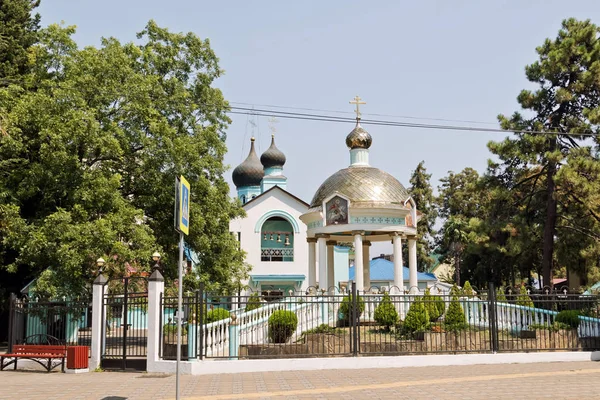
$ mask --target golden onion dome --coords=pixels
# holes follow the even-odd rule
[[[402,205],[410,196],[407,190],[398,180],[388,173],[376,168],[368,166],[351,166],[335,173],[325,180],[315,194],[311,202],[310,208],[321,207],[324,200],[337,193],[347,198],[353,203],[370,203],[374,206],[397,205]]]
[[[356,127],[350,132],[346,138],[346,145],[351,149],[363,148],[364,149],[369,149],[372,143],[372,138],[370,134],[362,127],[358,121],[357,122]]]

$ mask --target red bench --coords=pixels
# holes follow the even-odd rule
[[[6,367],[14,363],[14,370],[17,370],[17,362],[19,358],[26,359],[31,359],[44,367],[49,372],[61,364],[61,371],[64,372],[67,349],[65,345],[26,345],[13,345],[12,349],[12,353],[0,354],[0,371]],[[5,363],[4,359],[10,359]],[[53,363],[54,360],[61,360]],[[43,362],[42,360],[47,360],[47,362]]]

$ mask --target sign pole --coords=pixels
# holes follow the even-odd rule
[[[183,272],[183,265],[184,243],[184,234],[180,231],[179,250],[178,277],[178,301],[177,316],[176,320],[177,324],[177,345],[176,368],[176,400],[180,400],[180,372],[181,350],[182,310],[182,294]]]

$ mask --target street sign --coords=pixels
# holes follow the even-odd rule
[[[190,185],[188,181],[182,176],[178,180],[178,187],[177,200],[179,204],[177,206],[177,222],[176,226],[179,231],[187,235],[189,234],[190,206]]]

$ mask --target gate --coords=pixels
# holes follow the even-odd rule
[[[118,279],[112,279],[107,282],[108,287],[103,299],[102,348],[101,367],[105,369],[115,369],[124,370],[129,369],[146,371],[147,357],[147,307],[148,303],[147,280],[142,277],[126,277]]]

